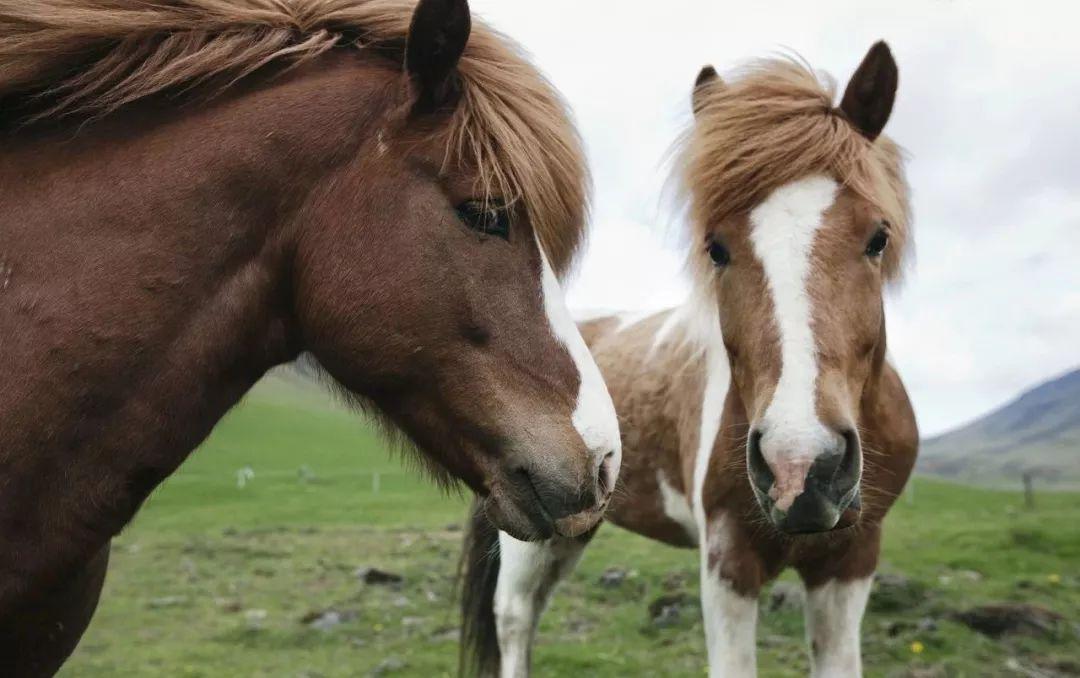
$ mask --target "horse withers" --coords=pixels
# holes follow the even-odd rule
[[[354,0],[176,0],[166,3],[120,3],[103,0],[0,2],[0,444],[0,655],[6,676],[49,676],[70,652],[93,614],[107,559],[108,542],[266,370],[309,351],[336,383],[414,442],[439,480],[460,479],[479,494],[494,524],[523,540],[577,534],[592,527],[606,504],[621,458],[615,413],[597,367],[563,304],[558,277],[566,271],[583,235],[588,183],[580,142],[560,97],[510,41],[471,19],[466,0]]]
[[[879,554],[883,518],[910,475],[919,441],[914,416],[901,381],[887,359],[882,290],[899,275],[909,236],[908,192],[898,148],[881,133],[890,115],[897,85],[897,67],[887,46],[880,42],[870,50],[835,107],[832,85],[792,59],[759,61],[725,84],[709,66],[700,73],[693,95],[694,121],[681,146],[681,180],[690,202],[692,294],[684,306],[635,321],[609,316],[580,325],[609,386],[623,430],[624,466],[608,518],[616,524],[664,543],[699,549],[702,603],[710,676],[754,676],[757,605],[760,588],[790,566],[807,586],[806,621],[814,675],[857,676],[861,671],[859,628]],[[478,512],[467,540],[462,661],[466,669],[512,677],[527,675],[537,620],[555,584],[571,570],[593,534],[529,544],[496,532]]]

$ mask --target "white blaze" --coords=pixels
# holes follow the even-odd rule
[[[613,403],[599,369],[565,304],[562,289],[541,248],[543,263],[542,291],[545,310],[553,333],[566,347],[579,372],[580,382],[577,404],[572,416],[573,423],[588,449],[595,454],[603,454],[609,451],[614,452],[610,469],[612,482],[617,476],[621,462],[621,443],[617,417]]]
[[[819,420],[815,406],[818,369],[816,345],[812,324],[812,302],[806,285],[812,269],[812,249],[825,212],[834,202],[838,186],[834,180],[823,176],[812,176],[778,188],[750,214],[752,244],[756,255],[762,264],[773,304],[775,325],[779,333],[781,361],[780,375],[770,402],[759,425],[764,434],[761,443],[762,453],[769,465],[778,469],[774,490],[778,509],[786,510],[801,491],[805,473],[798,474],[798,469],[810,466],[817,451],[832,443],[832,436]],[[792,469],[792,477],[785,477],[782,469]]]

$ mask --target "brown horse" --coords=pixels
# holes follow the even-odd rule
[[[0,578],[0,658],[5,676],[49,676],[72,650],[96,606],[110,542],[153,489],[175,469],[266,370],[309,351],[335,381],[413,442],[440,480],[460,479],[479,494],[495,524],[522,540],[591,529],[605,505],[621,458],[617,419],[596,365],[563,304],[557,276],[566,270],[583,234],[588,180],[578,139],[559,95],[503,36],[472,23],[466,0],[168,0],[160,3],[117,0],[0,0]]]
[[[907,197],[898,148],[880,133],[891,111],[897,83],[897,68],[885,43],[873,46],[834,109],[833,88],[796,61],[761,61],[726,85],[709,66],[701,72],[694,94],[695,121],[682,146],[682,178],[691,203],[693,294],[683,307],[634,322],[604,317],[581,324],[620,414],[625,459],[609,520],[632,531],[673,545],[700,549],[702,602],[711,676],[753,676],[757,603],[760,588],[789,566],[797,570],[808,590],[806,616],[814,675],[860,675],[859,627],[879,553],[882,520],[911,472],[919,436],[901,380],[887,361],[882,289],[898,275],[909,233]],[[526,676],[537,619],[555,584],[570,571],[592,535],[528,544],[496,531],[477,513],[467,542],[463,666],[491,675]]]

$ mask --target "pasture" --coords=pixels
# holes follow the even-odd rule
[[[62,676],[453,676],[456,671],[456,609],[452,591],[467,499],[443,494],[395,458],[367,424],[312,387],[277,375],[264,380],[150,501],[114,545],[110,573],[96,618]],[[890,575],[871,601],[864,627],[864,664],[870,676],[1048,676],[1080,674],[1080,494],[1040,494],[1035,509],[1025,509],[1019,493],[968,488],[917,477],[913,497],[902,498],[888,520],[882,571]],[[536,676],[701,676],[706,666],[697,603],[697,557],[606,526],[543,618],[535,660]],[[762,598],[758,658],[763,676],[803,676],[807,672],[799,604],[767,591]],[[968,628],[956,615],[981,604],[1027,602],[1064,615],[1065,620],[994,639]],[[401,575],[402,582],[366,583],[379,577],[365,568]]]

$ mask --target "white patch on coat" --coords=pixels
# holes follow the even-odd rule
[[[705,304],[700,301],[692,307],[700,312],[693,338],[704,349],[705,383],[702,398],[698,443],[694,461],[692,497],[693,517],[698,529],[701,599],[708,655],[710,678],[749,678],[756,674],[756,654],[755,641],[757,610],[757,599],[738,594],[727,580],[721,577],[720,566],[710,568],[710,554],[716,554],[716,563],[721,563],[731,541],[727,515],[721,512],[707,517],[704,502],[704,492],[712,454],[719,432],[724,403],[731,379],[729,363],[720,332],[719,317],[715,304]]]
[[[872,586],[872,577],[841,582],[837,580],[830,580],[823,585],[807,592],[807,604],[805,610],[807,639],[811,647],[812,675],[816,678],[845,678],[861,676],[860,626]]]
[[[812,268],[812,249],[826,210],[834,203],[838,186],[835,180],[822,176],[813,176],[784,185],[773,192],[749,214],[752,229],[750,238],[756,255],[763,267],[774,311],[774,322],[779,334],[781,361],[780,375],[771,399],[758,426],[763,434],[761,441],[762,454],[777,476],[777,507],[784,511],[801,491],[805,470],[799,478],[784,478],[784,468],[807,469],[819,450],[827,449],[835,437],[820,421],[816,411],[816,385],[818,373],[817,348],[812,322],[812,302],[808,290],[808,281]]]
[[[741,595],[735,591],[729,582],[721,576],[719,563],[714,569],[709,567],[710,553],[715,554],[717,563],[722,561],[724,553],[729,550],[731,541],[727,514],[719,514],[712,517],[712,525],[703,531],[704,537],[699,548],[701,560],[701,599],[705,630],[710,678],[751,678],[756,675],[756,624],[758,608],[757,598]]]
[[[576,564],[586,544],[578,540],[554,538],[543,542],[522,542],[501,531],[499,535],[500,567],[493,602],[501,657],[500,678],[527,678],[529,674],[529,660],[539,618],[549,599],[555,584],[569,573]]]
[[[692,493],[694,517],[699,530],[699,534],[703,535],[706,525],[703,495],[709,464],[720,426],[724,403],[730,380],[730,369],[726,353],[719,335],[719,322],[718,315],[713,315],[716,326],[716,341],[706,348],[704,358],[706,373],[705,384],[702,398],[701,415],[699,426],[698,447],[695,453],[694,464]],[[700,538],[698,543],[705,544],[705,538]]]
[[[697,544],[698,538],[698,530],[689,501],[686,496],[669,483],[663,472],[658,470],[656,474],[658,487],[659,487],[663,503],[663,509],[666,516],[673,521],[681,525],[693,541]]]
[[[554,336],[564,344],[579,371],[580,383],[576,406],[572,416],[573,424],[590,452],[597,457],[593,460],[598,463],[605,453],[612,452],[609,472],[612,483],[617,477],[621,463],[621,441],[615,408],[599,369],[565,304],[563,291],[541,247],[540,251],[543,260],[542,289],[544,306]]]

